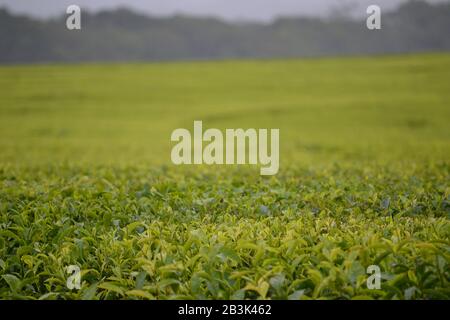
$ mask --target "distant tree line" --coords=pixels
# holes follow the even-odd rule
[[[162,18],[145,16],[126,9],[119,9],[112,11],[105,11],[94,14],[83,12],[82,19],[82,31],[68,31],[65,26],[65,16],[44,21],[10,14],[6,9],[0,9],[0,63],[74,62],[87,61],[148,61],[238,58],[274,58],[396,53],[450,50],[450,2],[433,5],[417,1],[412,1],[403,5],[397,11],[386,13],[382,16],[382,30],[372,32],[366,28],[365,21],[341,17],[333,19],[307,18],[281,18],[269,24],[257,23],[229,23],[213,18],[204,18],[181,16]]]

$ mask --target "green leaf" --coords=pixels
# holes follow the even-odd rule
[[[105,282],[98,285],[98,288],[105,289],[105,290],[114,292],[120,295],[124,295],[124,291],[123,288],[121,288],[119,284],[112,282]]]
[[[155,299],[153,295],[152,295],[148,292],[141,290],[129,290],[131,291],[127,291],[126,294],[128,296],[136,297],[146,299]]]
[[[93,300],[93,299],[95,296],[98,284],[96,283],[94,283],[86,289],[82,295],[81,299],[84,300]]]
[[[7,283],[12,291],[13,292],[18,292],[21,288],[21,280],[14,275],[8,274],[4,275],[2,277]]]

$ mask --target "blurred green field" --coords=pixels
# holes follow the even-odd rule
[[[7,299],[136,299],[318,299],[450,299],[450,161],[450,54],[422,54],[414,55],[358,58],[132,64],[0,66],[0,298]],[[175,167],[170,160],[170,135],[175,128],[192,128],[194,120],[201,120],[206,128],[280,128],[280,173],[275,177],[261,177],[255,167]],[[66,266],[77,265],[83,270],[81,290],[68,290]],[[382,289],[368,290],[366,267],[375,264],[382,269]]]
[[[448,158],[450,132],[448,124],[450,117],[450,54],[367,58],[318,59],[291,61],[223,62],[155,64],[0,67],[0,143],[2,163],[52,163],[64,161],[72,163],[101,164],[170,164],[170,134],[176,128],[184,127],[192,130],[193,120],[202,120],[205,127],[226,128],[281,128],[281,169],[291,164],[302,165],[323,161],[327,164],[332,161],[351,160],[443,160]]]

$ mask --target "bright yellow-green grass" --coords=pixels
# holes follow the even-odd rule
[[[130,64],[2,66],[0,70],[0,298],[94,299],[129,298],[308,299],[313,298],[450,299],[450,222],[449,175],[450,137],[450,53],[358,58]],[[280,173],[274,177],[260,177],[256,167],[175,167],[170,160],[170,135],[175,128],[192,128],[194,120],[202,120],[205,128],[280,128]],[[84,271],[80,290],[69,290],[66,285],[68,265],[77,265]],[[380,290],[368,290],[366,269],[377,264],[383,273]]]
[[[184,127],[192,130],[193,120],[202,120],[205,127],[230,128],[281,128],[281,167],[295,163],[301,166],[311,160],[335,161],[360,159],[369,160],[385,159],[410,161],[416,159],[444,160],[449,156],[450,82],[450,54],[365,58],[324,59],[271,61],[102,65],[0,67],[0,159],[2,163],[85,162],[90,165],[109,163],[134,164],[170,164],[170,134],[175,128]]]

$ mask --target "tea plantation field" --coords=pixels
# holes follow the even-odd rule
[[[450,299],[450,54],[425,54],[417,55],[328,59],[121,64],[0,66],[0,299]],[[262,177],[255,166],[175,166],[170,162],[171,132],[178,127],[192,130],[194,119],[211,128],[280,128],[280,171],[276,176]],[[67,267],[73,264],[81,269],[81,289],[69,289]],[[369,289],[367,268],[373,264],[381,269],[381,288]]]

